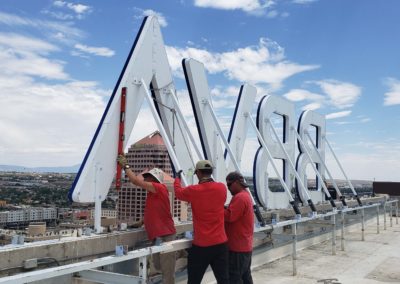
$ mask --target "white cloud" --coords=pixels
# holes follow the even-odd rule
[[[165,27],[169,24],[168,23],[165,17],[160,13],[150,9],[146,10],[144,10],[142,16],[156,16],[161,27]]]
[[[319,103],[311,103],[309,104],[308,104],[302,107],[303,112],[305,110],[316,110],[320,108],[321,108],[322,105]]]
[[[81,161],[105,106],[105,99],[111,91],[100,89],[95,82],[71,81],[70,76],[64,70],[65,63],[49,57],[58,51],[58,47],[40,39],[9,33],[0,33],[0,134],[0,151],[2,159],[1,163],[29,166],[57,166],[77,164]]]
[[[47,10],[43,10],[42,13],[49,15],[56,19],[65,21],[69,20],[73,20],[74,19],[74,15],[62,13],[63,12],[56,12]]]
[[[271,1],[247,0],[195,0],[195,6],[206,8],[213,8],[227,10],[242,10],[248,12],[258,10],[271,5],[275,2]]]
[[[240,92],[240,88],[239,84],[234,86],[216,86],[210,90],[212,100],[212,104],[215,109],[219,111],[229,109],[234,109],[236,105],[236,102]]]
[[[90,13],[92,9],[90,6],[85,5],[77,3],[76,4],[74,3],[63,1],[55,1],[54,0],[53,5],[59,8],[66,8],[73,11],[73,12],[77,14],[77,18],[82,18],[84,14]]]
[[[108,95],[110,91],[100,90],[94,82],[71,82],[63,84],[47,84],[37,82],[27,77],[14,77],[10,83],[1,73],[0,78],[0,87],[2,91],[0,95],[0,140],[0,152],[7,153],[2,158],[2,162],[8,164],[15,164],[27,166],[35,166],[46,165],[51,166],[72,165],[81,161],[105,106],[104,97]]]
[[[292,2],[296,4],[308,4],[319,1],[317,0],[293,0]]]
[[[69,3],[68,2],[67,7],[75,12],[75,13],[79,14],[83,14],[89,12],[91,8],[88,6],[80,4],[75,4]]]
[[[210,90],[211,94],[211,95],[218,99],[225,98],[232,100],[233,97],[237,98],[239,94],[240,90],[240,86],[236,85],[232,86],[219,86],[219,85]]]
[[[400,167],[400,144],[397,139],[397,142],[383,141],[376,143],[359,143],[354,145],[354,149],[347,152],[341,153],[343,150],[339,152],[335,149],[335,151],[339,158],[347,175],[351,179],[359,179],[383,181],[395,181],[399,182],[400,178],[398,174]],[[343,176],[338,170],[334,158],[327,154],[327,165],[329,169],[331,169],[334,178],[343,178]]]
[[[384,105],[387,106],[396,105],[400,104],[400,81],[394,78],[388,78],[384,81],[385,85],[389,88],[389,91],[384,94]]]
[[[350,110],[346,110],[348,111],[344,111],[332,113],[326,115],[326,119],[334,119],[348,116],[350,115],[352,111]]]
[[[325,98],[324,97],[318,94],[313,93],[309,91],[302,89],[293,89],[288,92],[289,93],[284,94],[284,97],[292,101],[297,102],[305,100],[314,101],[321,101]]]
[[[287,11],[280,12],[283,1],[267,0],[195,0],[194,3],[195,6],[205,8],[211,8],[223,10],[241,10],[251,15],[258,16],[265,16],[270,19],[279,17],[285,18],[290,15]],[[310,4],[319,0],[293,0],[292,3],[299,4]]]
[[[361,87],[355,85],[350,83],[333,80],[323,80],[321,81],[313,82],[318,85],[319,85],[323,92],[327,94],[330,99],[330,104],[337,108],[342,109],[352,107],[357,101],[361,95]]]
[[[261,37],[258,46],[250,46],[231,51],[219,53],[214,53],[207,50],[190,47],[182,48],[167,46],[167,53],[171,67],[175,74],[182,77],[181,62],[182,58],[192,58],[202,62],[205,66],[206,70],[212,74],[222,73],[230,79],[242,82],[269,84],[271,89],[275,89],[279,88],[284,80],[298,73],[313,70],[320,67],[317,65],[302,65],[285,60],[284,49],[275,42]]]
[[[0,58],[1,66],[0,75],[7,77],[16,76],[34,76],[49,79],[67,79],[69,76],[64,71],[64,63],[56,60],[51,60],[43,56],[58,49],[57,47],[44,41],[37,39],[16,34],[4,33],[0,33]]]
[[[302,107],[302,110],[316,110],[322,107],[325,98],[321,95],[302,89],[292,89],[287,93],[283,95],[286,98],[291,101],[296,102],[305,101],[309,101],[311,102],[307,104]]]
[[[365,123],[371,121],[371,118],[367,117],[364,115],[359,115],[357,116],[358,122],[363,123]]]
[[[57,49],[59,48],[54,45],[39,39],[34,38],[20,35],[15,33],[0,33],[0,46],[3,46],[5,48],[10,48],[19,52],[23,53],[27,53],[36,52],[40,54],[47,54],[50,52],[59,50]]]
[[[60,37],[60,35],[63,35],[63,41],[66,42],[77,39],[85,37],[85,33],[78,29],[73,27],[73,23],[69,22],[63,22],[45,21],[33,19],[28,19],[20,17],[16,15],[0,12],[0,23],[10,26],[23,26],[32,28],[36,29],[40,31],[44,31],[54,38]]]
[[[269,18],[275,18],[279,15],[278,11],[274,10],[270,10],[272,11],[267,12],[266,16]]]
[[[135,7],[134,9],[140,14],[135,15],[134,18],[142,21],[143,17],[150,16],[156,16],[161,27],[165,27],[169,24],[168,23],[166,19],[163,15],[162,13],[155,11],[150,9],[144,10],[140,8]]]
[[[115,55],[115,52],[112,50],[106,47],[91,47],[86,45],[80,44],[75,44],[75,48],[82,52],[98,56],[109,57],[111,57]]]
[[[288,12],[283,12],[281,15],[282,18],[286,18],[290,16],[290,13]]]

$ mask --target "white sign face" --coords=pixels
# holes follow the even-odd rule
[[[234,165],[235,161],[239,166],[247,133],[247,116],[251,111],[256,94],[256,88],[246,84],[241,87],[230,129],[228,141],[234,157],[234,161],[230,156],[225,149],[223,133],[217,120],[211,102],[211,98],[203,64],[193,59],[185,59],[183,62],[185,76],[200,138],[205,158],[212,161],[215,167],[213,174],[214,178],[218,181],[225,182],[225,178],[228,172],[237,170]]]
[[[288,159],[294,162],[295,156],[295,142],[294,138],[295,112],[294,104],[280,97],[274,96],[266,96],[261,99],[258,107],[257,116],[257,126],[269,151],[274,159],[279,159],[283,161],[283,178],[289,189],[292,188],[292,183],[293,171],[289,165]],[[274,209],[287,207],[289,203],[289,198],[287,192],[271,192],[269,185],[269,178],[268,165],[270,162],[264,148],[260,145],[255,157],[253,169],[253,175],[254,187],[257,199],[265,208]],[[270,129],[272,127],[271,120],[274,113],[283,117],[283,127],[282,131],[283,135],[283,146],[288,156],[284,153]]]
[[[303,112],[300,116],[298,123],[298,132],[305,144],[306,149],[299,143],[298,145],[299,153],[296,164],[296,169],[302,180],[304,185],[307,186],[307,180],[311,177],[308,177],[306,171],[307,167],[310,163],[314,163],[320,174],[323,175],[325,171],[324,166],[320,161],[318,155],[313,149],[312,145],[308,145],[307,141],[309,141],[305,131],[309,131],[313,127],[315,131],[315,144],[323,161],[325,161],[325,145],[322,139],[326,134],[326,122],[324,116],[313,111],[308,110]],[[314,203],[320,202],[325,199],[325,195],[321,189],[321,184],[316,180],[316,190],[309,191],[311,198]],[[306,202],[306,198],[302,192],[298,190],[299,187],[297,186],[298,193],[303,202]],[[312,161],[309,160],[305,151],[307,150],[311,157]]]
[[[148,16],[144,20],[109,101],[73,184],[69,192],[69,197],[71,201],[84,203],[98,200],[103,201],[106,197],[116,173],[117,164],[116,162],[119,138],[120,109],[122,88],[126,87],[127,92],[126,99],[125,124],[124,136],[129,137],[136,121],[146,95],[145,88],[141,85],[141,81],[146,82],[148,88],[151,83],[153,87],[153,95],[157,101],[153,104],[158,105],[159,113],[168,136],[174,137],[175,145],[178,149],[185,149],[185,134],[178,131],[172,134],[174,118],[170,111],[161,105],[172,108],[176,107],[168,90],[174,88],[172,76],[159,24],[155,16]],[[187,172],[194,166],[188,151],[175,151],[183,169]],[[127,139],[125,139],[123,148],[126,147]]]
[[[228,136],[228,141],[234,157],[240,167],[242,158],[243,150],[247,135],[249,126],[249,117],[248,117],[251,113],[255,98],[257,93],[257,89],[255,87],[247,84],[241,86],[235,109],[231,124],[230,130]],[[229,161],[228,164],[228,171],[230,172],[236,170],[227,150],[225,150],[225,159]]]

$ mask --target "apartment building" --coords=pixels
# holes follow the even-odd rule
[[[176,220],[182,221],[187,220],[187,203],[179,201],[174,198],[173,189],[173,179],[171,176],[173,173],[171,164],[167,149],[159,131],[156,131],[134,143],[128,150],[126,157],[131,168],[135,174],[139,174],[155,167],[159,168],[165,172],[164,181],[170,193],[170,196],[172,215]],[[118,219],[122,222],[135,222],[143,219],[144,210],[147,193],[145,190],[135,187],[126,179],[122,184],[121,189],[118,194],[118,201],[117,205],[118,215]]]

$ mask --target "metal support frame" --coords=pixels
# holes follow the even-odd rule
[[[306,136],[313,147],[314,151],[317,155],[320,161],[323,165],[325,170],[328,175],[328,176],[334,187],[336,192],[344,207],[347,207],[347,204],[345,199],[338,187],[335,181],[326,164],[313,141],[308,131],[305,131]],[[304,145],[303,148],[305,148],[306,149]],[[296,134],[298,134],[297,131]]]
[[[349,179],[342,166],[329,142],[325,135],[325,137],[322,138],[325,140],[326,144],[330,150],[341,171],[345,178],[355,197],[356,198],[359,205],[360,206],[362,206],[362,203],[350,180]]]
[[[176,109],[176,113],[177,113],[180,120],[183,124],[185,130],[192,144],[199,159],[204,159],[204,157],[197,145],[195,140],[191,132],[184,116],[179,106]],[[170,95],[173,100],[174,104],[177,106],[179,105],[178,100],[177,102],[176,94],[173,89],[169,89]],[[185,135],[184,138],[185,139],[186,139]]]
[[[399,202],[397,199],[396,206],[396,224],[400,224],[398,222],[398,214]]]
[[[92,270],[87,270],[81,271],[74,277],[77,277],[83,280],[87,280],[91,282],[101,283],[114,284],[122,284],[145,283],[146,279],[143,279],[140,277],[129,275],[127,275],[99,270],[91,269]]]
[[[304,184],[295,167],[293,163],[290,158],[289,154],[287,152],[284,148],[274,127],[268,118],[267,121],[271,128],[275,137],[278,142],[278,144],[283,152],[284,152],[286,157],[289,162],[289,164],[294,173],[298,183],[303,191],[305,193],[308,200],[307,201],[312,211],[312,214],[315,215],[317,214],[315,206],[308,192],[308,190]],[[296,130],[295,133],[297,133]]]
[[[247,116],[254,131],[255,131],[258,138],[263,148],[266,152],[268,158],[275,172],[278,177],[281,184],[285,191],[288,195],[290,204],[291,204],[296,215],[300,217],[301,213],[290,192],[290,190],[280,174],[276,166],[271,153],[268,148],[254,121],[250,114],[247,114]]]
[[[215,125],[216,125],[218,133],[217,134],[221,139],[228,153],[230,158],[234,165],[235,171],[236,169],[239,173],[240,171],[240,167],[235,157],[227,140],[223,132],[221,127],[218,122],[218,120],[209,101],[210,100],[205,100],[204,99],[203,104],[207,105],[209,109],[213,120]],[[255,204],[254,198],[251,196],[253,204]]]
[[[392,219],[393,215],[393,205],[391,202],[390,207],[390,212],[389,210],[390,218],[389,216],[390,222],[390,227],[393,227],[393,217]]]
[[[211,104],[209,100],[204,100],[202,103],[208,106],[215,125],[217,128],[219,136],[222,140],[233,164],[236,170],[236,171],[241,172],[239,165],[226,138],[219,123]],[[257,219],[261,226],[265,226],[265,221],[262,216],[260,211],[249,189],[250,188],[246,188],[251,198],[255,215]]]
[[[315,166],[313,162],[310,154],[303,140],[297,131],[295,131],[295,134],[297,139],[300,143],[304,150],[304,152],[309,160],[312,167],[317,176],[321,182],[322,187],[325,193],[326,194],[331,205],[335,210],[336,206],[336,205],[329,192],[324,182],[324,180],[318,170]],[[319,156],[321,162],[322,162],[322,158]],[[318,151],[317,152],[319,155]]]
[[[23,273],[7,277],[0,278],[0,284],[22,284],[42,280],[49,279],[60,276],[73,274],[79,272],[88,270],[133,259],[142,258],[143,267],[142,271],[146,271],[147,261],[144,260],[147,256],[155,253],[166,252],[170,252],[185,249],[191,247],[191,240],[185,239],[162,243],[161,245],[157,246],[148,247],[128,252],[126,255],[119,256],[113,255],[81,262],[55,267]],[[144,274],[143,277],[147,277]]]
[[[152,99],[151,94],[147,86],[145,81],[142,79],[139,81],[140,85],[144,88],[146,95],[145,97],[155,120],[162,137],[166,146],[168,150],[168,152],[175,169],[179,171],[181,167],[173,148],[165,129],[155,107]],[[189,185],[188,184],[185,176],[184,175],[181,178],[182,181],[184,185],[185,186]]]

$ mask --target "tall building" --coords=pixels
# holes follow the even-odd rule
[[[176,219],[182,221],[187,220],[187,203],[179,201],[174,198],[173,179],[171,176],[173,174],[170,160],[167,149],[161,136],[158,130],[138,141],[129,148],[126,157],[131,168],[136,175],[155,167],[159,168],[165,172],[164,181],[170,193],[170,197],[172,216]],[[135,222],[143,219],[145,201],[147,193],[146,191],[131,184],[127,178],[122,184],[121,189],[118,194],[117,211],[118,209],[118,219],[122,222]]]

